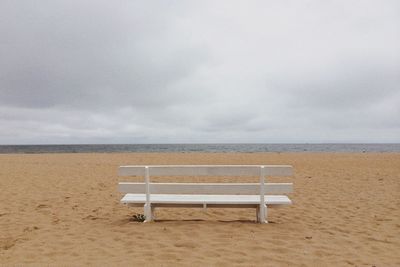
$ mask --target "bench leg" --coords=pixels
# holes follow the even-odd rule
[[[267,218],[267,207],[265,204],[264,207],[258,206],[256,211],[257,221],[257,222],[262,223],[268,223]]]
[[[144,206],[144,212],[145,218],[146,216],[145,222],[151,222],[153,220],[152,215],[152,211],[151,204],[147,205],[146,203]]]

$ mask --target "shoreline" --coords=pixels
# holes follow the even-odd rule
[[[400,152],[344,152],[340,151],[336,152],[325,152],[315,151],[293,152],[191,152],[183,151],[181,152],[61,152],[57,152],[31,153],[27,152],[21,153],[0,153],[0,157],[2,155],[78,155],[83,154],[81,155],[100,154],[138,154],[300,154],[357,154],[400,154]]]

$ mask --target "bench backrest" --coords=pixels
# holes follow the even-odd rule
[[[151,176],[260,176],[261,168],[262,166],[264,169],[264,176],[292,176],[292,166],[288,165],[160,165],[144,166],[137,165],[133,166],[123,166],[119,167],[119,176],[145,176],[146,167],[147,167]]]
[[[260,183],[150,183],[150,187],[149,190],[151,194],[190,194],[213,195],[260,195]],[[293,183],[264,183],[264,192],[269,195],[278,194],[285,194],[293,192]],[[121,193],[146,194],[146,183],[120,182],[118,186]]]
[[[226,194],[249,195],[280,194],[291,193],[293,190],[293,183],[265,183],[265,176],[288,176],[292,175],[292,167],[288,165],[164,165],[156,166],[121,166],[119,169],[119,175],[124,176],[145,176],[145,182],[141,183],[125,182],[119,183],[119,191],[123,193],[167,194],[215,194],[222,195]],[[249,176],[255,176],[260,177],[260,183],[150,183],[150,176]]]

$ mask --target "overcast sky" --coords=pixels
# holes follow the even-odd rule
[[[1,0],[0,5],[0,144],[93,143],[201,143],[238,142],[242,143],[345,142],[400,142],[400,0],[352,1],[111,1],[53,0],[43,1]]]

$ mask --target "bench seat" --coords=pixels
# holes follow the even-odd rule
[[[192,195],[160,194],[151,194],[151,204],[190,204],[203,204],[210,205],[214,204],[219,205],[223,204],[230,205],[260,205],[260,195]],[[265,205],[283,205],[292,204],[291,200],[285,195],[265,195]],[[128,204],[142,204],[142,205],[146,203],[146,194],[131,194],[128,193],[121,199],[121,203]]]

